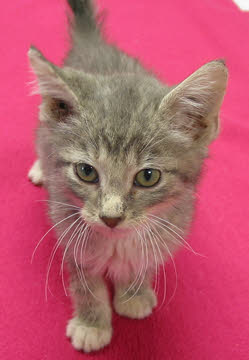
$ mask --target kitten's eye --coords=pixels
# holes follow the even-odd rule
[[[151,187],[155,185],[159,182],[161,176],[161,172],[159,170],[153,169],[145,169],[143,170],[142,170],[136,175],[134,183],[136,186],[145,187]]]
[[[90,165],[82,163],[80,163],[76,165],[75,169],[76,173],[80,179],[86,182],[91,183],[97,183],[99,180],[98,174],[94,167],[93,167]]]

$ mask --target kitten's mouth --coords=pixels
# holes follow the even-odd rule
[[[100,234],[104,235],[108,237],[114,238],[118,238],[123,236],[133,231],[133,229],[129,227],[123,227],[119,226],[112,228],[105,225],[99,224],[95,224],[92,228],[94,231]]]

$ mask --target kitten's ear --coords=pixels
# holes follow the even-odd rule
[[[227,83],[228,72],[224,62],[220,60],[210,62],[203,66],[176,87],[163,99],[159,108],[160,116],[165,122],[167,119],[167,124],[169,128],[175,135],[192,143],[198,141],[207,146],[218,134],[219,126],[219,112],[225,92]]]
[[[40,94],[46,103],[46,107],[50,106],[50,109],[53,113],[53,117],[57,120],[61,120],[68,115],[71,110],[72,109],[77,107],[78,100],[75,94],[70,87],[66,81],[66,77],[62,69],[49,62],[42,54],[39,50],[32,46],[29,51],[28,54],[33,72],[35,73],[37,80],[37,88],[33,92],[33,94]]]

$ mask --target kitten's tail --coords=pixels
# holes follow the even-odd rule
[[[95,18],[94,9],[93,7],[92,0],[67,0],[74,14],[75,20],[75,30],[78,31],[93,31],[97,30],[97,26]]]

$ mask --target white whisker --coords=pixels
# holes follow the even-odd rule
[[[69,225],[67,229],[63,231],[63,232],[56,243],[52,251],[52,253],[50,257],[47,271],[45,287],[45,294],[46,302],[48,298],[47,296],[48,286],[50,270],[56,253],[64,238],[73,226],[77,223],[78,219],[75,221],[70,225]]]
[[[78,225],[77,225],[72,234],[68,242],[67,243],[66,247],[65,247],[62,259],[60,272],[61,272],[63,286],[65,294],[68,297],[67,292],[64,279],[64,263],[66,255],[66,254],[69,248],[75,237],[81,230],[84,225],[83,220],[83,218]]]
[[[86,275],[85,277],[84,270],[82,265],[81,263],[81,268],[79,269],[80,273],[80,275],[82,278],[85,284],[86,288],[89,292],[96,300],[102,302],[100,303],[104,303],[104,301],[96,296],[90,288],[87,282]],[[88,226],[86,230],[88,230],[88,232],[84,235],[84,239],[81,242],[81,252],[80,250],[81,261],[82,261],[84,257],[84,253],[87,245],[87,242],[89,238],[90,230],[89,231],[90,226]],[[77,248],[77,253],[78,251],[78,246]]]
[[[143,276],[141,276],[141,280],[138,287],[137,288],[133,295],[123,302],[124,303],[125,303],[129,301],[134,297],[135,297],[141,287],[143,283],[147,272],[149,260],[148,255],[148,249],[146,241],[144,241],[145,248],[146,252],[146,263]],[[141,241],[142,239],[144,240],[141,236]]]
[[[148,228],[152,235],[155,241],[155,244],[156,246],[161,260],[163,271],[164,285],[163,290],[164,290],[163,294],[163,298],[162,303],[160,307],[160,309],[163,305],[165,301],[167,292],[167,281],[165,267],[164,260],[162,254],[162,253],[158,244],[156,240],[155,239],[155,235],[149,225],[148,224]]]
[[[51,227],[39,241],[34,250],[32,254],[31,260],[31,264],[32,264],[34,257],[35,254],[38,248],[43,240],[48,234],[51,231],[60,224],[70,218],[79,214],[79,212],[75,212],[77,213],[72,214],[69,216],[56,223],[56,224]]]
[[[131,284],[121,296],[121,298],[125,296],[130,290],[134,288],[139,280],[143,270],[144,251],[143,242],[140,237],[140,235],[139,238],[142,250],[142,259],[140,268],[134,280]],[[138,232],[138,231],[135,227],[134,225],[133,227],[137,233],[139,236]]]
[[[57,204],[64,205],[67,207],[74,208],[80,210],[81,208],[77,206],[61,202],[49,200],[36,200],[39,202],[46,202],[53,203]]]
[[[149,214],[149,218],[151,216],[163,222],[167,223],[167,224],[172,226],[173,227],[177,229],[181,232],[184,233],[184,231],[180,228],[178,227],[174,224],[165,219],[162,218],[154,215],[155,214]]]
[[[75,267],[78,275],[78,277],[84,289],[85,289],[85,285],[83,281],[84,280],[81,276],[80,269],[77,260],[77,255],[78,247],[80,243],[80,241],[84,242],[84,238],[82,241],[82,237],[84,236],[86,229],[87,228],[82,227],[79,233],[75,243],[74,246],[73,252],[74,258]]]
[[[169,235],[176,241],[176,243],[180,244],[187,249],[196,255],[204,257],[203,255],[196,252],[195,251],[182,236],[180,236],[177,232],[170,228],[165,224],[159,221],[154,219],[150,219],[151,221],[163,230]],[[178,236],[179,240],[171,233],[172,232]],[[180,241],[181,240],[183,241]]]
[[[157,254],[156,253],[155,248],[152,237],[151,236],[151,232],[149,230],[151,229],[148,229],[146,225],[145,225],[149,239],[150,242],[152,247],[154,257],[155,261],[155,282],[154,289],[155,293],[157,290],[157,286],[159,286],[158,281],[159,280],[158,275],[159,263],[157,258]],[[144,217],[145,219],[147,218],[145,217]]]
[[[152,223],[152,226],[154,230],[157,234],[157,238],[162,246],[165,247],[170,257],[174,268],[175,276],[175,287],[173,293],[168,302],[167,305],[171,302],[175,295],[177,288],[177,282],[178,278],[176,266],[173,256],[170,251],[169,248],[166,243],[162,238],[160,234],[157,230],[155,224],[153,225]]]

